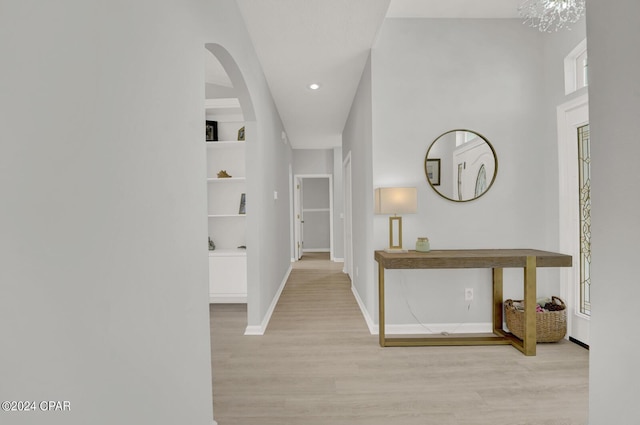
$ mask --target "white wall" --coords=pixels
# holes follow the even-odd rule
[[[333,251],[334,260],[340,261],[344,261],[344,204],[343,181],[342,148],[333,148],[333,215]]]
[[[372,284],[374,278],[372,273],[373,265],[373,214],[372,155],[372,80],[371,55],[367,61],[343,131],[343,158],[351,154],[352,182],[352,224],[353,254],[352,265],[353,271],[352,284],[368,312],[376,310],[376,299]]]
[[[587,28],[590,83],[589,87],[592,166],[592,282],[592,315],[590,341],[590,425],[603,425],[611,423],[630,424],[637,423],[640,416],[640,406],[637,401],[640,368],[637,360],[640,347],[640,337],[637,330],[638,314],[634,301],[640,298],[637,267],[637,242],[640,238],[640,226],[638,222],[640,176],[636,170],[640,151],[639,136],[640,84],[637,71],[640,66],[640,52],[637,47],[640,40],[640,28],[636,22],[640,12],[640,4],[635,0],[621,0],[616,2],[588,1]]]
[[[28,424],[212,424],[212,408],[207,276],[205,161],[203,123],[205,43],[220,43],[235,57],[250,90],[259,124],[254,130],[261,147],[254,152],[255,176],[269,175],[248,189],[257,195],[250,202],[265,215],[251,225],[259,239],[254,274],[259,275],[261,284],[254,320],[260,320],[289,265],[288,200],[273,202],[272,189],[286,195],[288,150],[279,147],[282,127],[234,0],[189,0],[184,2],[63,0],[54,2],[3,1],[0,17],[0,50],[4,52],[0,104],[0,182],[3,206],[0,210],[0,329],[4,341],[0,356],[0,400],[70,400],[72,412],[2,414],[3,423]]]
[[[333,174],[333,151],[330,149],[293,149],[293,168],[294,174]]]
[[[542,114],[544,78],[543,65],[543,42],[540,34],[516,20],[386,19],[372,55],[373,81],[373,187],[401,185],[418,187],[418,214],[403,216],[405,246],[411,248],[418,236],[429,236],[432,249],[463,248],[530,248],[556,250],[558,241],[547,237],[547,228],[554,225],[545,200],[546,190],[557,191],[557,182],[541,177],[541,168],[558,153],[553,143],[541,143]],[[489,269],[460,271],[388,271],[387,317],[390,324],[409,324],[417,322],[406,303],[421,322],[428,323],[489,323],[491,319],[491,290]],[[443,132],[457,128],[471,129],[483,135],[492,143],[498,157],[498,176],[490,191],[477,201],[456,204],[439,197],[427,183],[424,173],[424,157],[431,142]],[[384,248],[388,242],[388,218],[368,213],[374,224],[374,240],[366,249],[370,256],[374,249]],[[559,294],[558,271],[538,270],[539,295]],[[522,271],[505,270],[505,298],[522,298]],[[475,302],[469,310],[464,300],[464,287],[474,287]],[[374,280],[378,271],[372,266]],[[375,284],[373,279],[369,284],[372,290]]]
[[[247,149],[247,207],[260,213],[247,215],[248,309],[248,326],[265,326],[264,321],[270,307],[290,267],[290,242],[291,238],[289,188],[289,165],[291,161],[291,151],[289,145],[282,142],[281,136],[283,128],[264,78],[260,72],[260,89],[266,89],[258,92],[250,86],[250,93],[259,99],[257,107],[256,149]],[[253,66],[260,70],[260,65],[256,62]],[[278,192],[278,200],[274,199],[274,192]],[[247,133],[252,130],[248,126]]]

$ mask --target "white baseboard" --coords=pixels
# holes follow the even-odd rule
[[[259,336],[263,335],[266,328],[261,325],[254,325],[252,326],[248,326],[246,327],[244,335],[247,336]]]
[[[315,248],[307,249],[309,248],[304,248],[303,251],[303,253],[323,253],[330,252],[330,249],[328,248]]]
[[[275,295],[262,321],[261,325],[249,325],[246,327],[244,335],[264,335],[264,331],[265,332],[274,310],[287,281],[292,270],[292,266],[289,267],[282,281],[280,286]]]
[[[452,334],[457,333],[493,333],[493,325],[490,323],[447,323],[425,324],[385,324],[385,333],[391,335],[405,335],[409,334],[416,335],[439,334],[445,332]],[[360,309],[371,334],[374,335],[379,335],[379,326],[372,319],[357,291],[352,284],[351,289]]]
[[[334,257],[333,259],[333,263],[334,262],[344,263],[344,258],[342,258]]]
[[[377,324],[374,323],[367,310],[364,303],[361,299],[354,285],[352,283],[351,288],[352,292],[363,315],[363,316],[371,334],[378,334],[378,329]]]
[[[240,304],[247,304],[247,298],[246,294],[226,294],[222,295],[218,294],[210,294],[209,304],[223,304],[227,303]]]

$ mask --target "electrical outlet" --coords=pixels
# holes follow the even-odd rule
[[[465,288],[465,301],[472,301],[473,299],[474,294],[473,293],[473,288]]]

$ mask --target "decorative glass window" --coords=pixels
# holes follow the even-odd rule
[[[590,160],[590,149],[589,124],[578,128],[578,156],[579,162],[578,167],[579,205],[580,265],[580,312],[586,315],[590,315],[591,308],[590,299],[590,287],[591,281],[590,277],[591,261],[591,223]]]

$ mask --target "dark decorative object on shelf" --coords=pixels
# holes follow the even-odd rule
[[[217,121],[214,121],[206,120],[206,141],[209,142],[214,141],[218,141],[218,134]]]
[[[217,177],[220,178],[231,178],[232,176],[227,173],[226,170],[221,170],[221,171],[217,173]]]
[[[244,141],[245,139],[245,128],[244,126],[238,130],[238,141]]]
[[[246,194],[242,192],[241,196],[239,210],[239,214],[246,214]]]
[[[216,248],[214,243],[209,236],[208,240],[208,244],[210,252],[211,251],[215,250],[215,248]]]

